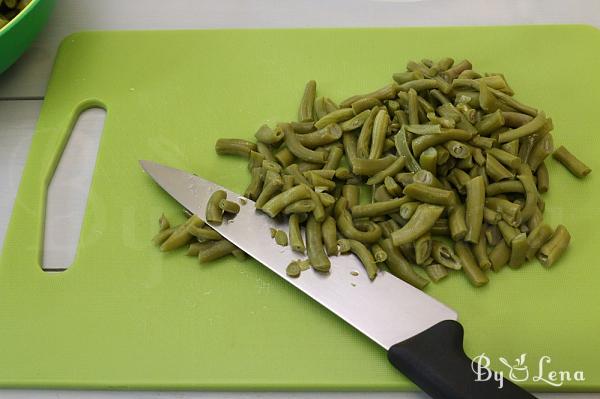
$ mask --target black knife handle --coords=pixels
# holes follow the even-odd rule
[[[421,333],[391,347],[388,352],[388,359],[396,368],[434,399],[530,399],[535,397],[505,378],[502,384],[503,388],[499,389],[500,383],[493,378],[486,381],[477,381],[477,376],[473,370],[471,361],[464,352],[463,345],[463,338],[464,332],[461,324],[453,320],[447,320],[437,324]]]

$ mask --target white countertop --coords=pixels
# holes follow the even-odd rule
[[[508,0],[504,1],[430,0],[261,0],[254,1],[174,0],[168,2],[153,0],[122,1],[118,0],[57,0],[57,5],[48,25],[22,59],[0,77],[0,247],[3,242],[9,219],[57,47],[63,37],[70,33],[83,30],[181,29],[228,28],[343,27],[473,25],[583,23],[600,27],[600,0]],[[122,398],[236,398],[270,399],[291,398],[303,399],[322,398],[375,398],[422,399],[427,397],[419,393],[260,393],[196,392],[124,392],[0,390],[0,398]],[[102,114],[92,112],[75,131],[77,141],[73,141],[70,162],[80,162],[91,157],[90,149],[97,137],[92,131],[101,129]],[[69,226],[75,238],[79,231],[78,223],[84,211],[85,199],[80,196],[70,203],[68,212],[59,209],[52,217]],[[574,399],[600,398],[600,394],[538,394],[539,398]],[[67,185],[75,179],[79,182],[91,179],[92,170],[76,176],[64,170],[60,181],[53,183]],[[69,262],[68,255],[53,255],[53,260]],[[59,195],[54,198],[58,209],[67,200]]]

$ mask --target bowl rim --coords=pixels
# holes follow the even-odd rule
[[[4,27],[0,28],[0,35],[1,35],[7,31],[8,31],[22,19],[26,17],[26,16],[34,6],[42,0],[33,0],[20,12],[7,24]]]

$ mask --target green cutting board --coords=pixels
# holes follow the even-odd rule
[[[568,225],[573,242],[563,259],[549,271],[534,262],[517,271],[507,269],[489,275],[490,285],[475,290],[459,272],[438,285],[432,283],[426,291],[457,310],[467,332],[465,347],[471,357],[484,352],[498,370],[509,371],[497,360],[501,355],[511,361],[526,352],[531,378],[522,385],[534,390],[600,391],[600,347],[598,242],[600,237],[599,172],[600,32],[588,26],[521,26],[511,27],[278,30],[234,30],[77,33],[66,38],[60,47],[12,216],[0,263],[0,386],[29,387],[262,390],[409,390],[415,387],[388,364],[384,350],[253,260],[240,262],[231,258],[203,266],[181,252],[161,253],[150,243],[162,211],[175,220],[183,218],[180,207],[140,170],[138,159],[148,159],[194,172],[241,193],[249,179],[244,160],[216,156],[212,146],[218,137],[252,138],[258,125],[294,119],[306,80],[316,79],[319,93],[339,101],[348,96],[381,87],[411,59],[450,57],[470,59],[478,71],[503,72],[521,100],[545,110],[555,123],[555,143],[563,144],[588,163],[595,172],[579,181],[554,161],[548,162],[552,187],[546,198],[548,223]],[[75,261],[67,272],[46,274],[40,268],[46,188],[78,113],[89,106],[101,106],[108,110]],[[541,357],[550,356],[553,362],[543,370],[584,371],[585,381],[566,382],[559,388],[534,380]]]

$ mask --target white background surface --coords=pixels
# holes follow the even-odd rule
[[[600,27],[600,0],[528,0],[486,1],[444,0],[264,0],[257,1],[179,0],[164,1],[160,0],[131,1],[110,0],[59,0],[48,26],[21,60],[13,67],[0,76],[0,247],[3,242],[6,229],[57,46],[64,35],[81,30],[137,29],[179,29],[273,27],[317,27],[463,25],[487,25],[543,23],[585,23]],[[30,398],[145,398],[240,398],[267,399],[292,398],[303,399],[324,398],[375,398],[424,399],[425,395],[418,393],[240,393],[188,392],[182,393],[4,390],[0,390],[0,397],[13,399]],[[94,157],[94,141],[98,139],[94,132],[101,129],[102,113],[92,112],[75,130],[70,144],[70,162],[76,164]],[[57,195],[49,206],[57,210],[51,217],[54,221],[61,220],[77,236],[86,198],[81,195],[74,199]],[[74,182],[90,181],[92,169],[82,173],[69,173],[70,168],[65,167],[57,184],[69,185]],[[539,398],[574,399],[600,398],[600,394],[539,394]],[[54,262],[69,262],[68,249],[64,255],[52,254]],[[69,203],[68,209],[60,211],[61,203]]]

